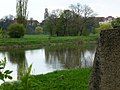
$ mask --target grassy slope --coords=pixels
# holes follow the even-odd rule
[[[29,84],[30,84],[29,86],[29,90],[88,90],[88,86],[90,74],[91,70],[87,68],[83,69],[78,69],[68,70],[56,71],[52,73],[50,73],[43,75],[32,76],[30,79]],[[23,89],[21,84],[6,84],[4,89],[1,88],[3,87],[0,87],[1,90],[25,90]]]

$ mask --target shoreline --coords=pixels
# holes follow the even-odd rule
[[[40,48],[53,46],[64,45],[77,45],[82,46],[88,44],[97,44],[97,42],[96,41],[92,42],[94,41],[90,42],[84,43],[49,43],[45,45],[46,44],[42,45],[44,44],[40,44],[26,45],[11,45],[3,46],[5,45],[1,46],[0,47],[1,52],[2,51],[7,50],[20,50],[18,49],[24,50],[35,49],[39,49]]]
[[[0,50],[4,50],[19,49],[30,49],[39,48],[45,46],[51,46],[59,44],[59,45],[62,44],[60,45],[65,44],[69,44],[67,45],[72,44],[70,45],[74,44],[79,45],[86,43],[97,43],[98,37],[100,37],[96,35],[92,36],[74,36],[58,37],[51,37],[43,35],[26,35],[22,38],[16,38],[18,39],[14,38],[6,38],[0,39]]]

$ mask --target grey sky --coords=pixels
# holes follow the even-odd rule
[[[44,9],[47,8],[49,9],[49,11],[56,9],[64,9],[68,8],[70,4],[82,3],[80,4],[84,5],[85,4],[90,6],[98,15],[99,16],[105,16],[105,17],[110,15],[116,17],[116,16],[120,16],[120,0],[29,0],[28,4],[29,18],[32,17],[35,19],[38,19],[36,20],[41,21],[43,19],[44,15]],[[1,18],[7,15],[11,14],[15,16],[16,14],[16,0],[1,0],[0,3],[0,18]]]

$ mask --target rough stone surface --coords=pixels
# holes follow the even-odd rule
[[[89,89],[92,90],[120,90],[120,30],[118,29],[112,29],[108,30],[105,30],[101,32],[100,37],[98,43],[98,47],[97,47],[94,61],[93,68],[91,76],[90,85]]]

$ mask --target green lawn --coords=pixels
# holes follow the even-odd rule
[[[46,35],[26,35],[22,38],[14,38],[16,39],[12,38],[4,38],[0,39],[0,46],[6,46],[21,45],[21,46],[28,45],[46,45],[54,43],[69,43],[82,42],[97,41],[98,37],[98,35],[84,36],[72,36],[58,37],[50,37]]]
[[[77,69],[67,70],[57,71],[43,75],[39,75],[33,76],[30,77],[28,85],[29,85],[29,89],[27,90],[88,90],[89,79],[90,77],[91,69],[85,68],[83,69]],[[0,85],[0,90],[24,90],[22,84],[23,83],[17,82],[17,83],[15,82],[13,83],[7,83],[1,86]]]

